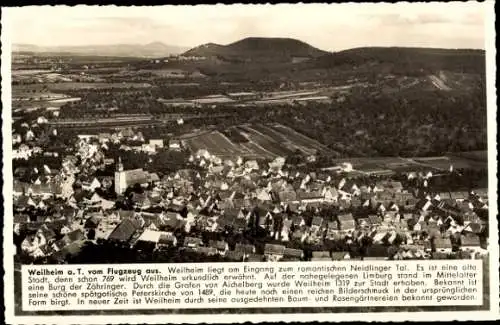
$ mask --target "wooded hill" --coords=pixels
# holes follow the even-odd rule
[[[292,58],[315,58],[326,54],[327,52],[318,49],[304,42],[295,39],[287,38],[265,38],[251,37],[226,45],[222,45],[211,43],[198,46],[184,53],[183,56],[194,56],[212,58],[216,58],[223,61],[236,62],[261,62],[280,61],[291,62]]]
[[[439,70],[445,70],[457,72],[485,74],[485,51],[481,50],[459,49],[422,48],[388,47],[365,47],[351,49],[324,55],[311,62],[303,66],[311,68],[332,69],[338,68],[344,66],[357,67],[368,65],[372,67],[392,65],[396,71],[417,73],[422,72],[430,73]]]

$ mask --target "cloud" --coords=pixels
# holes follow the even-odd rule
[[[484,16],[478,13],[467,13],[460,21],[461,24],[468,25],[479,25],[483,26],[485,22]]]
[[[413,21],[414,23],[423,25],[424,24],[440,24],[453,23],[453,20],[439,15],[433,14],[421,14],[416,17]]]
[[[116,29],[144,28],[151,29],[160,28],[164,28],[169,26],[169,24],[159,23],[153,19],[146,17],[95,17],[97,18],[89,17],[82,18],[77,18],[74,20],[90,26],[97,26]]]
[[[444,24],[455,23],[452,19],[436,14],[431,13],[425,14],[419,14],[413,17],[409,17],[405,14],[393,13],[387,14],[368,15],[364,16],[369,20],[374,20],[381,25],[388,26],[419,26],[431,24]]]
[[[88,6],[80,7],[19,7],[10,16],[13,22],[12,35],[13,42],[43,45],[78,45],[93,44],[146,43],[158,41],[173,45],[192,47],[209,42],[228,44],[245,37],[255,36],[266,37],[290,37],[299,39],[325,50],[338,50],[356,46],[416,46],[423,44],[435,47],[455,47],[458,43],[463,42],[462,48],[484,43],[484,23],[485,15],[481,4],[468,3],[463,5],[440,3],[418,4],[365,4],[353,5],[341,4],[273,5],[261,6],[255,5],[207,6],[133,7]],[[463,39],[458,41],[457,35]]]

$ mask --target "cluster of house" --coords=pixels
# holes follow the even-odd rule
[[[79,139],[92,143],[98,143],[103,150],[108,150],[108,143],[120,144],[120,150],[129,151],[142,152],[153,155],[156,154],[159,149],[163,149],[165,147],[165,143],[164,139],[149,139],[149,141],[145,141],[144,135],[140,131],[136,132],[129,128],[112,133],[103,132],[96,134],[84,134],[78,135]],[[177,140],[173,140],[168,143],[170,149],[176,150],[180,150],[181,148]]]
[[[55,157],[59,157],[59,152],[55,151],[47,150],[47,148],[42,148],[39,142],[40,138],[44,137],[48,135],[57,136],[58,134],[57,129],[47,127],[48,120],[45,116],[41,115],[29,124],[26,122],[21,123],[17,131],[12,134],[12,152],[11,154],[13,159],[22,159],[27,160],[31,157],[41,154],[47,157],[51,156]]]
[[[300,260],[306,258],[312,260],[331,260],[352,258],[387,259],[443,258],[453,254],[473,258],[486,253],[484,242],[487,226],[487,191],[415,194],[414,190],[406,187],[400,182],[383,177],[371,184],[364,184],[362,179],[345,177],[345,173],[319,172],[304,173],[297,167],[285,165],[285,159],[278,158],[264,166],[256,161],[239,158],[223,160],[204,150],[200,150],[191,156],[184,169],[162,176],[141,169],[130,171],[124,170],[119,160],[114,177],[115,188],[118,199],[111,199],[99,194],[99,188],[112,187],[113,177],[89,176],[80,189],[73,191],[71,186],[74,181],[67,173],[67,167],[62,166],[63,176],[54,177],[58,188],[39,189],[41,184],[16,184],[14,191],[14,230],[19,235],[25,235],[19,249],[33,257],[58,256],[63,260],[69,254],[76,254],[85,241],[100,239],[137,248],[159,249],[166,247],[192,251],[203,255],[216,255],[232,260]],[[223,237],[230,233],[249,233],[250,238],[234,243]],[[144,190],[123,198],[123,190],[135,184],[144,185]],[[128,201],[132,206],[133,210],[122,210],[117,202]],[[203,240],[203,233],[215,234],[218,240]],[[86,150],[79,155],[95,156],[99,151]],[[92,161],[87,157],[82,162]]]
[[[137,131],[130,128],[125,128],[112,132],[101,132],[94,134],[80,134],[77,136],[79,141],[84,141],[90,144],[97,144],[103,150],[107,150],[110,143],[120,145],[120,150],[128,151],[143,152],[152,155],[156,154],[161,149],[166,148],[177,151],[182,149],[182,142],[174,138],[166,142],[163,138],[151,139],[146,140],[141,131]],[[40,138],[47,134],[54,136],[58,136],[58,132],[56,128],[48,126],[48,118],[42,115],[35,119],[32,123],[23,122],[19,127],[12,135],[12,158],[27,160],[34,156],[42,154],[48,157],[59,157],[60,152],[48,150],[39,143]],[[149,116],[142,114],[137,114],[131,116],[125,115],[127,119],[140,119]],[[177,124],[183,124],[182,117],[177,120]],[[118,120],[122,117],[118,115],[113,118]]]

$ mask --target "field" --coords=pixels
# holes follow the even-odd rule
[[[63,82],[59,83],[54,83],[25,85],[13,85],[12,90],[13,94],[20,93],[32,93],[35,97],[37,93],[49,91],[57,92],[58,91],[63,91],[83,89],[97,89],[120,88],[148,88],[152,86],[147,83],[117,83],[95,82]]]
[[[422,158],[418,158],[414,160],[420,163],[426,164],[434,168],[441,170],[449,170],[450,166],[453,166],[454,169],[462,169],[469,168],[476,169],[487,168],[487,161],[481,161],[473,159],[466,157],[453,156],[449,155],[451,156],[438,157]]]
[[[16,89],[12,91],[12,100],[15,101],[34,101],[53,100],[62,99],[67,97],[67,96],[63,94],[45,91],[46,92],[41,92],[35,93],[27,91],[23,91]]]
[[[47,74],[52,72],[51,70],[47,69],[13,69],[11,70],[12,76],[32,75],[43,74]]]
[[[263,134],[249,126],[240,126],[236,129],[242,136],[248,139],[248,143],[253,144],[257,144],[266,151],[273,153],[279,156],[285,156],[289,155],[293,153],[293,151],[289,150],[284,144],[279,142],[272,138]]]
[[[60,128],[68,128],[77,129],[81,128],[85,129],[96,128],[112,128],[129,126],[132,127],[142,127],[154,125],[158,125],[162,123],[160,120],[154,119],[150,115],[141,116],[133,115],[122,117],[98,118],[69,119],[64,119],[49,121],[49,125],[51,125]]]
[[[185,139],[187,145],[193,152],[203,148],[215,155],[226,158],[240,156],[250,158],[263,158],[272,159],[281,156],[288,156],[297,151],[308,155],[316,153],[317,151],[328,152],[328,149],[321,144],[289,128],[279,124],[266,125],[260,124],[258,125],[241,125],[229,128],[223,132],[214,131]]]
[[[159,77],[166,78],[186,78],[186,77],[189,73],[190,72],[184,70],[178,69],[153,69],[149,70],[145,69],[142,69],[138,72],[145,73],[151,73]]]
[[[310,138],[288,127],[284,126],[280,124],[276,124],[274,129],[280,132],[284,135],[284,140],[287,141],[298,149],[302,151],[307,152],[308,151],[312,153],[316,151],[321,151],[327,153],[330,151],[328,148],[317,141]]]
[[[370,172],[388,170],[396,172],[421,171],[430,171],[435,172],[444,171],[448,171],[451,165],[453,165],[453,170],[470,168],[478,170],[487,168],[487,165],[485,161],[479,161],[466,157],[470,153],[463,153],[463,156],[459,157],[454,155],[441,156],[437,157],[415,158],[389,157],[377,157],[373,158],[369,157],[353,158],[346,158],[334,160],[337,163],[347,162],[352,164],[354,169],[361,172],[370,173]],[[470,155],[475,156],[480,154],[471,152]]]
[[[488,158],[488,152],[486,151],[470,151],[468,152],[454,153],[450,156],[452,156],[456,158],[460,158],[458,157],[465,158],[471,160],[478,161],[487,162]]]
[[[152,86],[147,83],[116,83],[94,82],[68,82],[62,83],[52,84],[48,85],[49,89],[54,90],[58,90],[62,91],[67,90],[90,89],[97,89],[120,88],[148,88]]]
[[[184,140],[191,151],[195,152],[201,149],[206,149],[212,154],[214,154],[218,156],[227,158],[233,156],[248,156],[245,154],[250,154],[243,146],[236,144],[232,142],[224,135],[218,131],[213,131],[208,133],[204,133]]]

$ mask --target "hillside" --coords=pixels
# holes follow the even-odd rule
[[[211,43],[198,46],[184,53],[185,56],[196,56],[201,57],[216,58],[223,61],[236,62],[267,62],[272,61],[291,62],[293,58],[315,58],[327,54],[327,53],[299,40],[287,38],[263,38],[251,37],[226,45],[222,45]]]
[[[211,57],[215,57],[222,54],[225,50],[225,46],[213,43],[206,43],[208,44],[203,44],[193,48],[187,51],[182,54],[184,56]]]
[[[131,58],[129,62],[122,61],[103,63],[87,72],[108,81],[91,83],[83,82],[55,83],[48,88],[65,86],[67,95],[82,98],[77,102],[64,104],[60,117],[82,118],[86,115],[101,116],[105,110],[118,108],[120,114],[146,113],[161,116],[172,114],[187,114],[183,130],[187,132],[211,124],[224,130],[233,125],[275,123],[283,124],[328,147],[328,152],[336,152],[342,157],[402,156],[439,156],[444,152],[486,150],[486,104],[484,51],[411,48],[361,48],[326,54],[311,58],[308,62],[294,63],[286,59],[305,52],[317,55],[307,44],[294,40],[246,39],[229,45],[207,44],[192,50],[210,58],[206,60],[192,60],[176,59],[155,61]],[[213,105],[185,108],[184,104],[191,100],[200,102],[205,96],[252,91],[261,99],[243,102],[215,101]],[[46,74],[73,77],[81,70],[83,56],[68,59],[71,73],[63,72]],[[19,85],[28,98],[34,95],[27,91],[31,86],[40,87],[36,70],[33,85]],[[282,101],[278,99],[297,93],[310,93],[294,100]],[[217,55],[236,58],[233,62],[222,61]],[[158,99],[171,100],[181,105],[167,105]],[[253,59],[249,61],[238,61],[236,56]],[[192,76],[191,72],[200,72],[204,77]],[[145,83],[152,86],[147,88],[135,87]],[[31,64],[31,68],[42,68],[41,64]],[[200,117],[187,121],[190,114]],[[175,132],[182,130],[175,125]]]
[[[123,44],[101,45],[71,46],[40,46],[29,44],[12,44],[12,51],[15,52],[50,53],[65,53],[75,55],[100,56],[119,57],[144,57],[149,58],[165,56],[182,53],[185,49],[180,47],[169,45],[159,42],[155,42],[147,44]]]
[[[282,60],[276,58],[276,53],[264,54],[267,50],[254,46],[250,46],[251,42],[238,42],[232,44],[230,53],[227,47],[215,44],[209,44],[194,49],[191,53],[206,56],[213,59],[188,64],[196,64],[197,68],[205,74],[222,80],[227,79],[235,81],[240,80],[251,80],[258,82],[265,80],[276,80],[289,81],[294,83],[305,82],[324,82],[339,86],[355,83],[369,83],[374,92],[415,91],[439,90],[444,91],[468,91],[473,88],[484,87],[485,77],[485,55],[483,50],[460,50],[417,48],[359,48],[333,53],[327,53],[304,62],[294,63],[288,59]],[[235,57],[235,53],[260,53],[252,56],[260,59],[242,61],[243,54]],[[269,60],[265,60],[268,54]]]
[[[384,65],[389,67],[392,73],[414,74],[417,73],[434,73],[437,71],[444,70],[463,73],[470,73],[485,74],[485,52],[481,50],[455,49],[417,48],[389,47],[367,47],[363,48],[356,48],[324,55],[309,63],[308,67],[324,69],[340,68],[346,66],[358,68],[380,66]]]

